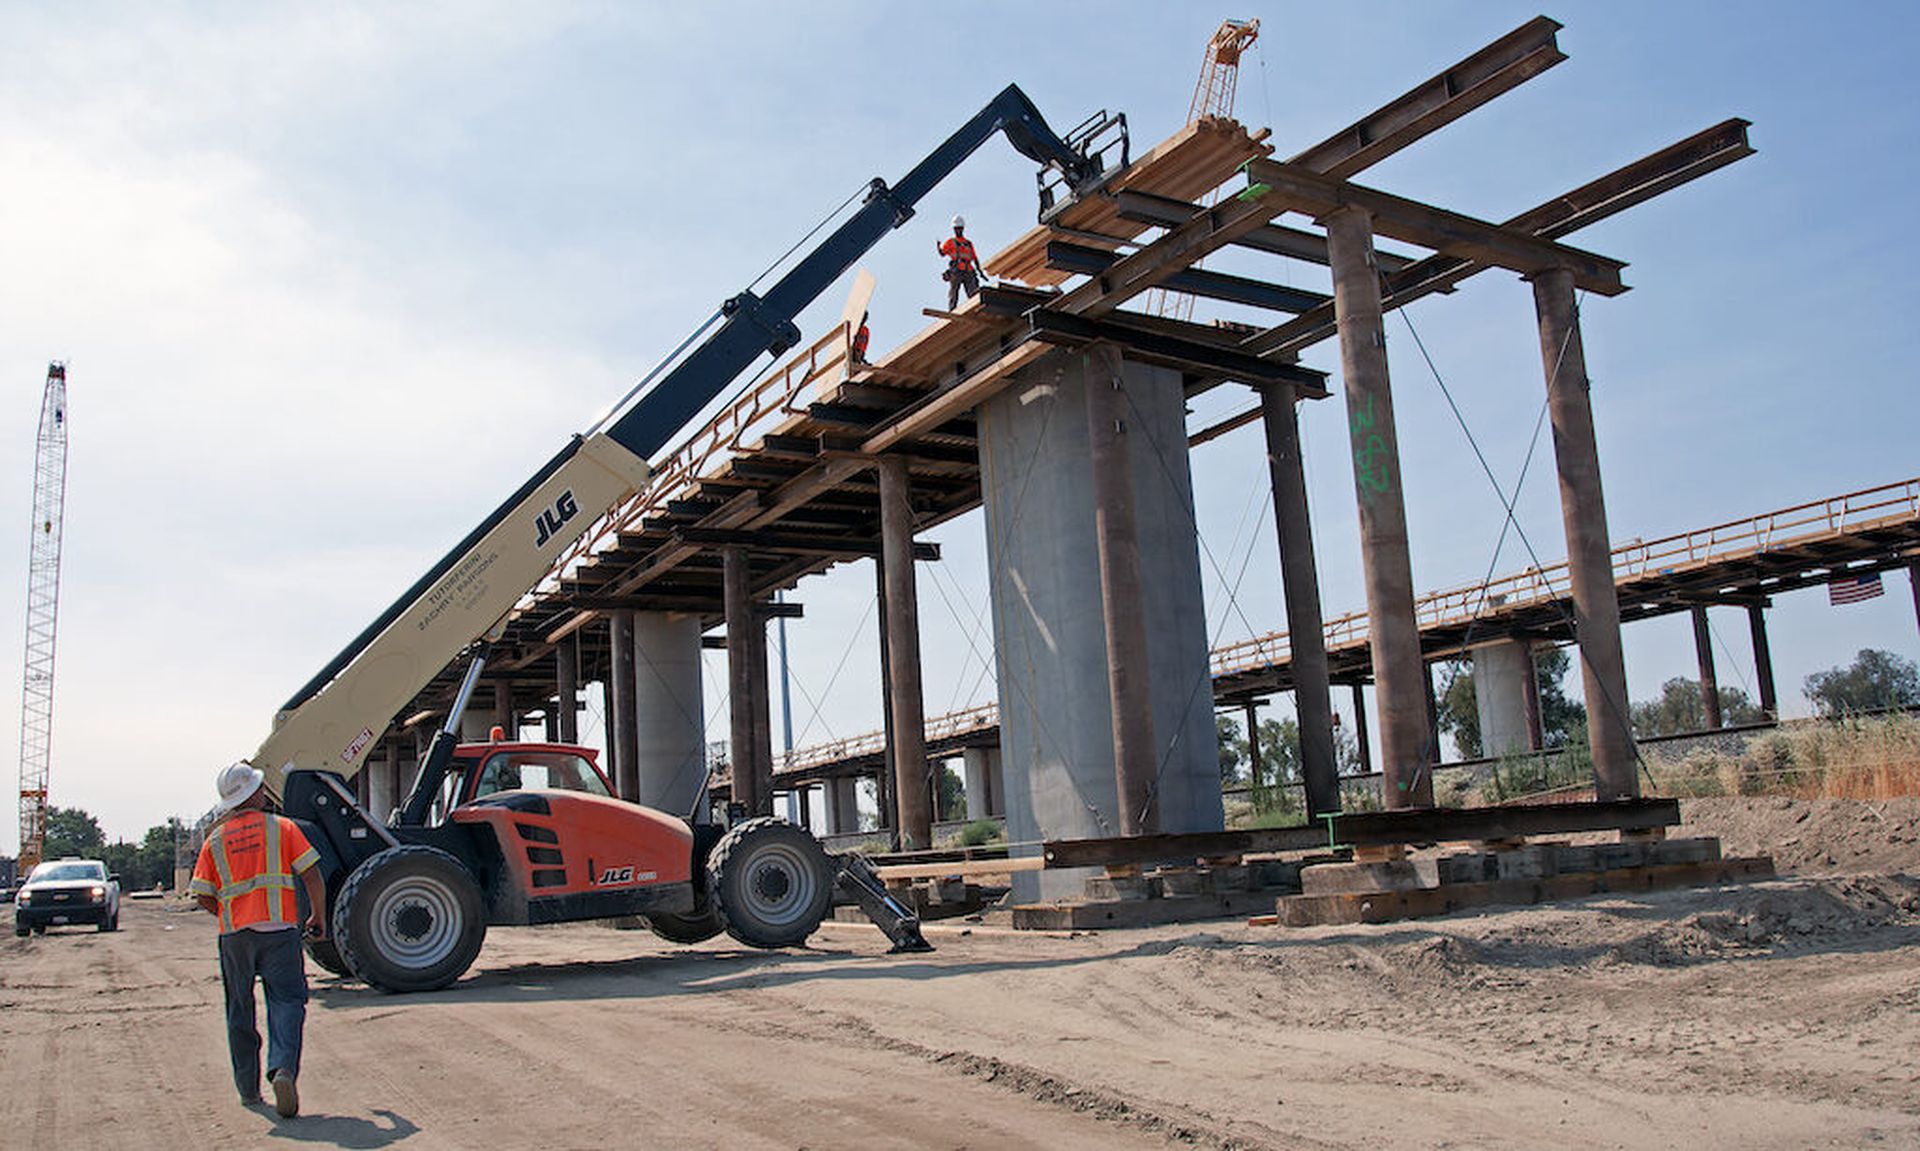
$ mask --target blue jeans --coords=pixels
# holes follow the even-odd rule
[[[219,958],[225,997],[225,1010],[231,1061],[236,1085],[243,1100],[260,1097],[260,1036],[256,1026],[254,984],[256,977],[264,988],[268,1022],[268,1073],[283,1069],[298,1076],[308,989],[299,929],[289,928],[271,931],[238,930],[219,936]]]

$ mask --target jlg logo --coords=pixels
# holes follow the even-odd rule
[[[630,866],[622,868],[607,868],[598,881],[598,885],[607,885],[632,882],[633,878],[634,868]]]
[[[557,535],[562,527],[578,514],[578,506],[570,489],[559,495],[551,509],[542,511],[536,519],[536,546],[541,547]]]

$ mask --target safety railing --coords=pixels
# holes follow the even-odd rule
[[[653,464],[648,486],[599,518],[557,561],[547,577],[521,600],[520,607],[553,590],[560,580],[577,569],[580,563],[667,502],[686,496],[701,479],[716,475],[720,467],[739,454],[754,450],[763,437],[789,418],[806,412],[814,386],[848,368],[853,325],[842,321],[807,348],[769,372],[680,445]]]
[[[1612,550],[1616,582],[1623,586],[1641,579],[1682,573],[1688,570],[1920,519],[1920,477],[1649,541],[1633,540]],[[1416,600],[1416,618],[1421,629],[1456,624],[1571,595],[1567,564],[1563,561],[1474,584],[1429,593]],[[1215,678],[1283,665],[1292,657],[1287,632],[1278,631],[1222,645],[1211,652],[1211,668]],[[884,732],[875,732],[796,750],[779,764],[779,770],[796,770],[877,753],[884,749]],[[928,720],[928,743],[958,732],[980,730],[998,724],[998,705],[989,703]],[[1328,620],[1323,626],[1329,651],[1366,644],[1369,636],[1367,612],[1357,610]]]

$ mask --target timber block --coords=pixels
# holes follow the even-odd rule
[[[1545,878],[1557,874],[1560,870],[1557,864],[1557,848],[1549,843],[1493,853],[1494,874],[1488,878],[1504,880]]]
[[[1648,861],[1648,844],[1642,841],[1595,845],[1595,870],[1606,871],[1645,866]]]
[[[1648,865],[1672,865],[1718,861],[1721,857],[1721,842],[1715,837],[1687,837],[1646,843]]]
[[[1210,894],[1215,892],[1244,891],[1249,888],[1250,868],[1242,864],[1228,867],[1170,868],[1160,870],[1156,876],[1161,886],[1161,893],[1167,898]]]
[[[1301,872],[1302,892],[1309,895],[1397,890],[1436,886],[1438,882],[1436,860],[1399,860],[1376,862],[1327,863],[1304,868]]]
[[[1495,852],[1472,852],[1439,857],[1434,861],[1436,870],[1436,880],[1438,884],[1479,882],[1498,877]]]
[[[1094,901],[1122,901],[1156,899],[1162,895],[1161,881],[1158,877],[1109,875],[1090,877],[1085,881],[1084,888],[1086,899]]]
[[[1012,908],[1012,924],[1016,930],[1090,930],[1135,927],[1223,918],[1243,918],[1255,914],[1272,913],[1275,899],[1271,892],[1216,892],[1211,895],[1102,902],[1071,902],[1024,905]]]
[[[1535,879],[1510,879],[1422,888],[1284,896],[1275,904],[1280,923],[1293,927],[1384,922],[1437,916],[1484,906],[1533,904],[1605,893],[1628,893],[1689,886],[1711,886],[1773,877],[1774,869],[1770,857],[1756,857],[1556,875]]]

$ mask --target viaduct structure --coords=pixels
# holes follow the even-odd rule
[[[1750,154],[1744,121],[1732,118],[1501,222],[1422,203],[1359,182],[1366,169],[1562,61],[1553,20],[1537,18],[1316,144],[1281,158],[1265,136],[1230,120],[1201,119],[1124,165],[1098,194],[1067,203],[986,263],[990,286],[872,365],[851,362],[852,317],[765,375],[655,467],[653,486],[591,530],[552,578],[519,606],[488,670],[494,719],[511,725],[542,715],[555,739],[574,740],[581,688],[604,684],[613,770],[621,794],[668,810],[689,810],[706,775],[699,668],[703,648],[725,646],[729,671],[728,799],[748,812],[771,812],[774,787],[765,623],[801,609],[774,597],[842,561],[870,557],[876,565],[885,676],[882,804],[903,850],[929,847],[934,817],[914,567],[937,554],[916,535],[977,507],[985,507],[998,681],[997,738],[968,751],[969,780],[1000,797],[1014,842],[1207,834],[1223,825],[1206,642],[1188,451],[1230,426],[1259,421],[1266,429],[1290,644],[1286,660],[1227,674],[1228,699],[1288,688],[1296,694],[1309,810],[1337,811],[1331,690],[1336,675],[1375,685],[1377,743],[1389,810],[1429,809],[1436,752],[1423,627],[1411,569],[1383,314],[1490,270],[1531,282],[1568,548],[1564,577],[1591,731],[1595,789],[1602,807],[1639,794],[1620,642],[1621,619],[1576,299],[1623,293],[1622,263],[1563,242],[1580,229]],[[1302,412],[1348,426],[1366,583],[1364,664],[1327,641],[1297,436]],[[361,779],[373,808],[392,802],[416,754],[412,734],[449,705],[457,672],[451,668],[418,696]],[[1263,325],[1184,322],[1127,307],[1151,288],[1254,307],[1272,318]],[[1201,269],[1203,257],[1230,246],[1326,268],[1326,283],[1299,286]],[[1483,695],[1505,714],[1525,709],[1516,647],[1484,655]],[[1245,389],[1251,406],[1227,424],[1189,433],[1184,402],[1218,386]],[[823,776],[829,831],[853,821],[853,778]],[[1339,342],[1341,400],[1299,354],[1330,338]],[[1421,252],[1403,256],[1375,247],[1380,237]]]

